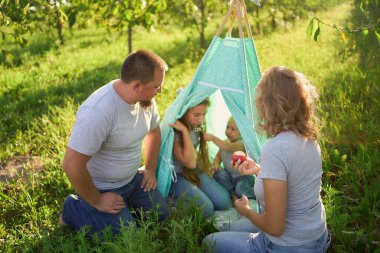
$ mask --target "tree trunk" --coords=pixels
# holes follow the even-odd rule
[[[132,51],[132,27],[131,23],[128,23],[128,53],[130,54]]]
[[[272,22],[271,20],[272,27],[272,31],[275,31],[276,29],[276,25],[275,14],[273,14],[272,17]]]
[[[256,15],[257,19],[256,24],[256,30],[257,34],[261,34],[261,30],[259,18],[259,10],[258,6],[255,6]]]
[[[205,44],[204,31],[204,27],[202,26],[200,33],[200,47],[201,49],[205,49]]]
[[[205,39],[204,35],[205,25],[206,21],[205,23],[206,16],[205,18],[205,8],[203,0],[200,0],[199,3],[199,8],[201,12],[201,16],[200,33],[200,47],[201,49],[205,49]]]
[[[60,13],[58,9],[56,11],[57,27],[57,31],[61,46],[62,45],[64,45],[64,38],[62,33],[63,25],[61,21]]]

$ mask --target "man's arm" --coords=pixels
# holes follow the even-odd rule
[[[144,188],[144,191],[149,191],[156,188],[157,184],[155,175],[158,158],[161,142],[161,133],[159,125],[157,128],[148,132],[144,139],[145,166],[144,177],[141,187]]]
[[[92,179],[87,169],[86,165],[88,161],[91,157],[82,154],[74,150],[69,147],[67,147],[66,153],[63,162],[63,168],[71,184],[76,192],[91,205],[97,209],[104,212],[114,213],[118,213],[125,205],[123,198],[119,195],[112,193],[106,193],[102,194],[95,186],[92,181]]]
[[[87,162],[91,157],[82,154],[74,150],[69,147],[67,147],[66,153],[63,162],[63,168],[71,184],[76,192],[90,204],[94,206],[94,205],[98,203],[101,197],[101,193],[98,190],[94,185],[92,181],[91,177],[86,167]]]

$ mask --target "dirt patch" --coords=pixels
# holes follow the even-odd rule
[[[15,180],[21,177],[24,179],[27,179],[31,173],[35,173],[41,171],[44,167],[41,159],[37,156],[14,156],[16,157],[9,158],[4,165],[1,165],[0,170],[0,181],[10,181]]]

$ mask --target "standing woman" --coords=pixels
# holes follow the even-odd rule
[[[270,139],[263,148],[260,159],[260,165],[251,159],[234,165],[242,174],[251,174],[260,169],[254,188],[257,199],[262,204],[264,211],[259,214],[252,211],[245,196],[235,202],[235,206],[238,212],[261,231],[254,233],[234,231],[221,232],[209,235],[204,239],[204,243],[215,252],[325,252],[330,245],[330,235],[327,229],[325,210],[320,196],[322,171],[321,151],[317,139],[316,118],[314,114],[314,102],[317,97],[315,89],[303,74],[284,67],[272,67],[264,73],[262,78],[257,87],[256,106],[259,120],[258,129],[264,131]]]

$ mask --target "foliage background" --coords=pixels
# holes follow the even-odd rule
[[[176,95],[175,90],[188,82],[218,26],[227,7],[227,1],[189,1],[154,1],[51,1],[1,0],[0,5],[0,26],[2,54],[0,58],[0,166],[0,251],[5,252],[123,252],[127,251],[150,252],[182,252],[189,248],[193,252],[202,252],[200,241],[207,234],[214,231],[211,222],[203,219],[196,208],[179,207],[172,219],[158,227],[154,220],[141,219],[140,230],[126,229],[119,238],[109,238],[104,242],[86,239],[83,233],[59,228],[57,223],[63,200],[72,190],[61,169],[62,160],[77,108],[94,90],[118,76],[120,65],[130,49],[147,48],[159,54],[167,61],[169,68],[162,94],[157,97],[161,117]],[[327,1],[267,0],[262,2],[261,9],[246,1],[262,70],[274,65],[285,65],[305,73],[317,87],[320,94],[319,113],[322,125],[321,145],[323,154],[323,200],[327,213],[328,226],[333,236],[330,252],[379,252],[380,224],[380,182],[379,178],[380,156],[380,140],[378,130],[380,115],[379,97],[380,49],[378,25],[379,21],[379,4],[377,0]],[[336,30],[320,23],[320,33],[317,43],[307,37],[306,32],[310,19],[317,17],[326,23],[347,29]],[[106,2],[112,4],[121,3],[139,7],[129,11],[125,8],[108,8]],[[3,173],[18,168],[19,175],[3,182]],[[367,27],[373,24],[375,28],[354,33],[355,28]]]

